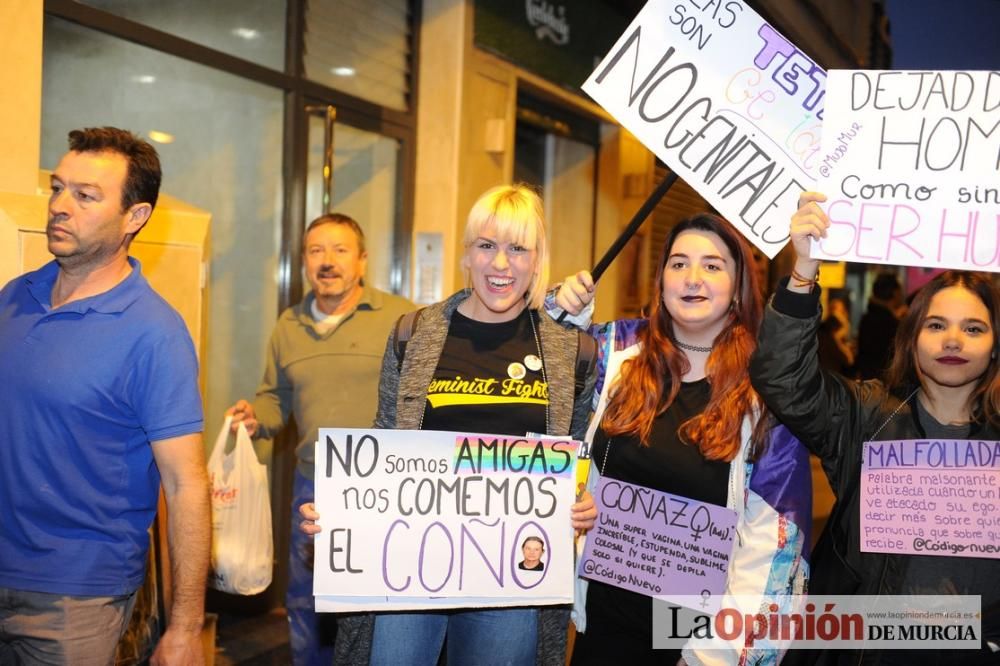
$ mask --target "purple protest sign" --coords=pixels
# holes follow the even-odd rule
[[[865,552],[971,557],[1000,558],[1000,442],[971,440],[901,440],[864,443],[860,503],[860,549]]]
[[[588,535],[585,549],[580,561],[580,576],[643,594],[674,600],[687,606],[691,597],[701,598],[705,607],[717,605],[725,587],[737,520],[736,511],[609,478],[602,478],[597,487],[595,499],[600,511],[598,523]]]

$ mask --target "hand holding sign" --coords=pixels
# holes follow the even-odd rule
[[[815,283],[817,272],[819,268],[819,261],[811,257],[812,249],[814,243],[827,236],[830,223],[828,218],[819,204],[826,200],[826,196],[816,192],[803,192],[799,199],[799,208],[791,219],[790,236],[796,255],[796,260],[788,286],[790,290],[803,293],[810,291]]]
[[[791,218],[790,237],[798,260],[808,260],[818,264],[818,260],[811,259],[811,241],[818,241],[827,236],[830,223],[829,219],[819,204],[825,202],[827,198],[824,194],[816,192],[805,192],[800,195],[799,202],[799,208]]]
[[[566,277],[560,285],[555,298],[556,305],[563,310],[574,316],[579,314],[594,298],[595,284],[591,274],[587,271],[580,271],[575,274]]]
[[[299,512],[303,519],[299,526],[300,531],[309,535],[315,535],[321,532],[322,528],[318,523],[320,516],[316,511],[314,503],[306,503],[299,506]]]
[[[594,499],[589,492],[585,490],[580,496],[578,500],[571,508],[571,524],[574,529],[579,534],[585,533],[594,527],[598,514],[598,510]]]

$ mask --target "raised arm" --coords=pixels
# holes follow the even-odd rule
[[[791,220],[791,238],[796,254],[795,268],[791,277],[782,280],[766,309],[757,347],[749,365],[753,386],[780,421],[805,445],[828,464],[840,459],[842,442],[854,436],[856,426],[863,421],[862,411],[870,388],[822,371],[818,361],[817,331],[820,320],[819,293],[815,283],[820,262],[809,257],[810,238],[824,238],[830,221],[818,204],[826,199],[822,194],[806,192],[800,199],[800,207]]]

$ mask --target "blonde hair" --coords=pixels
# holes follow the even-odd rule
[[[539,309],[543,304],[549,278],[549,257],[544,220],[544,210],[542,202],[537,193],[526,184],[518,184],[493,187],[480,196],[473,205],[468,216],[464,237],[464,245],[467,250],[488,226],[492,225],[497,242],[513,242],[535,251],[535,272],[525,298],[528,308]]]

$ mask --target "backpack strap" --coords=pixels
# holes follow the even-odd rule
[[[397,371],[401,370],[405,354],[407,344],[416,328],[422,309],[418,309],[407,313],[401,316],[397,321],[394,333],[394,349],[397,362]]]
[[[578,331],[578,343],[577,360],[574,379],[574,399],[578,398],[582,393],[585,387],[587,378],[593,369],[596,362],[597,354],[597,342],[593,337],[584,331]]]

